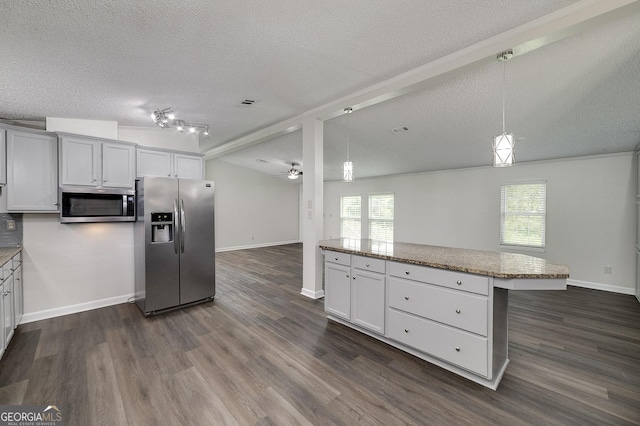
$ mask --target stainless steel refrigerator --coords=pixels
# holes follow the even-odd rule
[[[135,302],[145,316],[186,305],[212,300],[215,295],[214,195],[214,182],[203,180],[179,179],[162,177],[146,177],[136,182],[137,219],[134,226],[135,278]]]

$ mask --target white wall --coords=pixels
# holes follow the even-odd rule
[[[23,214],[23,255],[25,322],[116,303],[124,302],[133,294],[134,280],[133,238],[133,223],[102,223],[71,225],[61,224],[57,215],[47,214]]]
[[[191,152],[199,152],[199,146],[198,135],[191,134],[188,132],[179,132],[174,129],[163,129],[156,126],[151,127],[120,126],[118,129],[118,140],[130,142],[146,146]]]
[[[570,265],[570,284],[632,294],[635,288],[636,172],[632,153],[612,155],[520,164],[505,169],[483,168],[357,180],[351,183],[329,182],[325,183],[325,238],[339,237],[339,200],[341,195],[358,194],[363,195],[363,208],[372,193],[391,192],[395,193],[395,237],[397,241],[497,251],[501,249],[499,242],[499,217],[500,185],[505,182],[547,179],[547,217],[546,252],[522,252],[527,254]],[[604,274],[604,265],[612,267],[612,274]]]
[[[64,118],[46,117],[46,130],[50,132],[64,132],[111,139],[118,139],[118,123],[115,121],[93,120],[75,119]]]
[[[216,213],[216,250],[224,250],[290,243],[300,241],[299,226],[299,200],[300,196],[299,185],[278,177],[273,177],[215,159],[206,161],[206,179],[215,181],[216,199],[215,203]]]

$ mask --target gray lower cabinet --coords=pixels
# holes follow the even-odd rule
[[[332,252],[326,254],[325,271],[325,312],[373,332],[383,334],[385,322],[385,286],[384,261],[340,253]]]
[[[386,262],[382,260],[363,257],[361,256],[352,256],[353,265],[352,268],[352,323],[379,334],[384,334],[385,330],[385,284],[386,280],[385,273]]]
[[[8,212],[55,212],[59,211],[58,202],[58,171],[57,167],[58,159],[58,147],[57,136],[52,133],[37,131],[6,130],[7,174],[7,188],[6,195]]]
[[[508,363],[507,352],[507,289],[493,288],[493,278],[471,274],[331,251],[325,251],[325,309],[329,318],[366,333],[396,347],[495,390]]]
[[[6,133],[5,129],[0,129],[0,185],[6,184]]]
[[[14,279],[9,266],[8,272],[9,270],[8,276],[6,272],[4,278],[0,287],[1,291],[2,301],[1,306],[2,304],[2,320],[0,324],[2,327],[2,345],[3,351],[7,348],[14,332],[14,321],[15,321],[13,300],[14,294],[13,287]]]
[[[351,275],[350,260],[351,256],[340,253],[329,253],[325,258],[325,311],[328,313],[349,321],[351,320]]]
[[[21,254],[20,252],[0,267],[0,353],[1,358],[5,350],[8,346],[16,328],[21,321],[24,310],[23,299],[23,289],[21,259]]]

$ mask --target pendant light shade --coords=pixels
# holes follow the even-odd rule
[[[505,167],[513,165],[514,159],[513,151],[514,149],[515,139],[513,134],[508,134],[504,133],[494,137],[493,148],[494,159],[493,166],[496,167]]]
[[[343,181],[348,182],[354,181],[353,180],[353,163],[349,160],[348,160],[343,163]]]
[[[506,167],[514,165],[514,155],[515,135],[506,133],[505,126],[505,97],[506,75],[506,63],[513,55],[513,50],[508,50],[501,53],[497,56],[498,60],[503,62],[503,73],[502,108],[502,134],[495,136],[493,143],[493,167]]]
[[[347,160],[343,163],[342,174],[342,178],[344,182],[352,182],[354,177],[353,172],[353,164],[350,158],[349,146],[350,132],[350,120],[348,116],[347,129]],[[351,107],[343,109],[345,114],[350,114],[354,111]]]

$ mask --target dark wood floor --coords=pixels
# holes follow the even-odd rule
[[[489,390],[343,326],[326,321],[322,302],[301,296],[301,244],[217,254],[217,292],[216,301],[146,319],[129,303],[20,326],[0,365],[0,404],[57,404],[73,425],[106,424],[120,425],[253,424],[417,425],[484,424],[589,425],[640,424],[640,303],[632,296],[575,288],[562,292],[511,292],[509,320],[510,363],[497,391]]]

